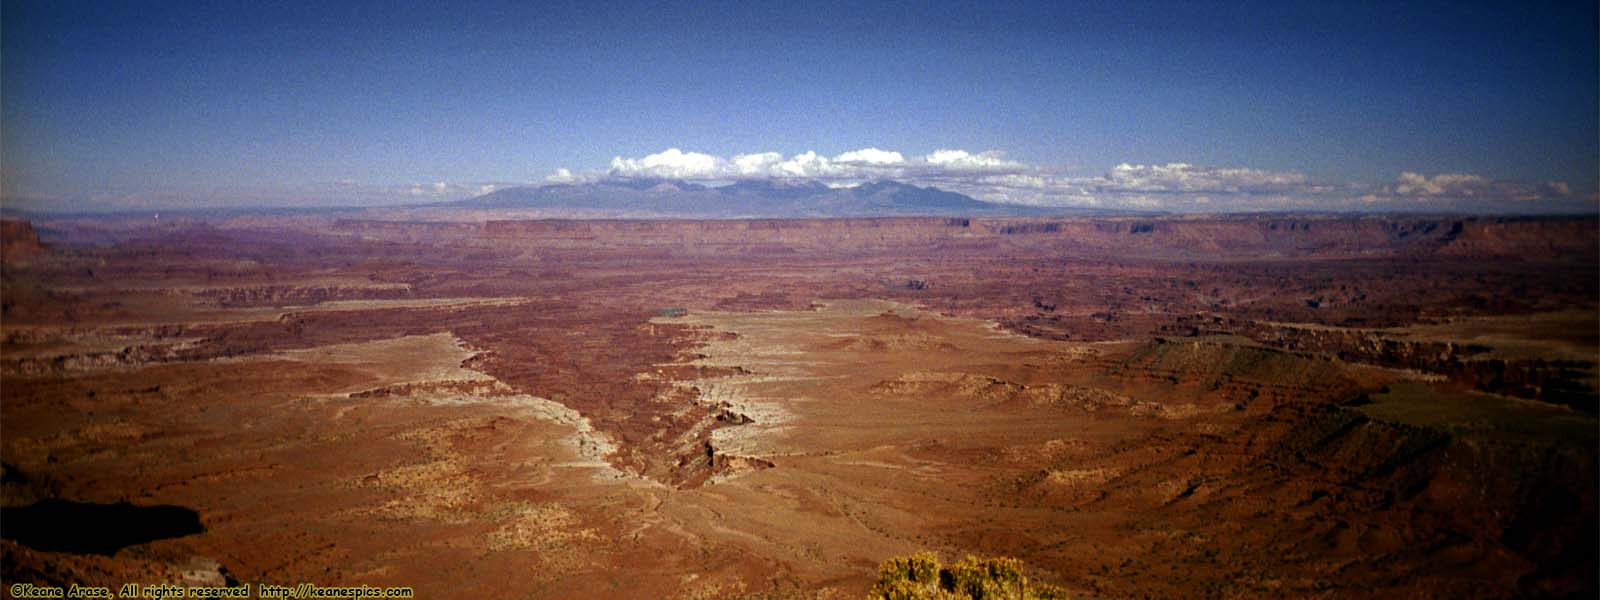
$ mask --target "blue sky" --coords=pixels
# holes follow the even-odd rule
[[[1593,210],[1600,160],[1600,111],[1596,4],[1589,2],[1424,3],[984,2],[882,7],[846,2],[619,3],[177,2],[7,2],[0,9],[0,188],[7,206],[61,210],[198,206],[396,204],[461,197],[507,185],[662,173],[709,181],[765,177],[817,178],[840,185],[882,176],[933,184],[1000,201],[1200,210],[1477,208],[1508,211]]]

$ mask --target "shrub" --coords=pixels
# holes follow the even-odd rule
[[[1017,559],[1003,557],[982,559],[970,556],[947,568],[941,568],[935,554],[925,551],[911,556],[891,558],[880,566],[878,581],[869,593],[869,600],[1045,600],[1064,599],[1068,597],[1063,589],[1048,584],[1030,583],[1023,573],[1023,562]]]
[[[893,581],[905,581],[918,584],[931,585],[938,583],[939,567],[937,556],[933,552],[924,551],[908,557],[894,557],[880,565],[879,582]]]

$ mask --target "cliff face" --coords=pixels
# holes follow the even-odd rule
[[[1431,255],[1470,256],[1507,256],[1531,253],[1546,256],[1594,253],[1598,247],[1596,218],[1443,218],[1354,216],[1298,218],[1250,217],[1181,218],[1153,220],[1114,219],[1043,221],[999,221],[983,223],[984,230],[997,235],[1061,239],[1065,245],[1085,249],[1110,249],[1155,254],[1182,252],[1204,255],[1303,256]]]
[[[1596,236],[1600,229],[1600,220],[1590,218],[1552,219],[1503,219],[1470,221],[1460,228],[1458,235],[1452,235],[1438,251],[1442,254],[1458,256],[1508,255],[1561,256],[1573,255],[1593,258],[1596,253]]]
[[[5,219],[0,221],[0,254],[5,261],[24,260],[46,252],[46,248],[39,241],[39,236],[29,221]]]
[[[842,249],[852,245],[937,244],[1054,247],[1064,252],[1090,252],[1122,255],[1186,257],[1274,257],[1447,256],[1455,257],[1536,255],[1541,257],[1594,256],[1600,249],[1600,222],[1593,218],[1446,218],[1353,216],[1294,218],[1264,217],[1101,218],[1020,219],[898,218],[779,220],[646,221],[488,221],[481,234],[497,241],[569,244],[582,241],[607,246],[645,246],[687,243],[722,245],[777,245],[797,249]]]
[[[972,220],[965,218],[864,218],[860,219],[804,219],[711,220],[691,221],[669,220],[631,221],[623,220],[579,221],[550,220],[530,221],[488,221],[483,228],[483,235],[499,242],[587,242],[605,246],[778,246],[797,249],[830,249],[875,248],[887,245],[911,243],[924,244],[973,236]]]

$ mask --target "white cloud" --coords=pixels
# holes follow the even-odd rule
[[[1488,191],[1493,182],[1481,176],[1466,174],[1439,174],[1432,177],[1412,172],[1402,172],[1398,180],[1392,189],[1395,194],[1403,196],[1445,196],[1468,197],[1480,195]]]
[[[637,178],[643,177],[711,181],[770,178],[813,179],[831,183],[886,178],[933,178],[950,175],[1023,172],[1033,168],[1022,163],[1004,159],[999,152],[970,153],[964,150],[941,149],[927,155],[908,158],[899,152],[870,147],[841,153],[831,157],[812,151],[786,156],[776,152],[737,154],[730,159],[673,148],[640,158],[614,157],[604,175],[612,177]],[[565,169],[559,169],[546,181],[569,182],[584,179]]]
[[[965,172],[1005,172],[1025,170],[1027,165],[1004,159],[998,151],[990,151],[978,154],[973,154],[963,150],[951,149],[940,149],[922,158],[926,164],[942,170]]]
[[[437,181],[429,184],[418,183],[405,186],[401,192],[404,195],[422,199],[458,199],[488,193],[498,188],[497,184],[468,183]],[[360,186],[367,188],[366,193],[382,193],[384,186]],[[344,187],[354,187],[350,184],[341,182],[337,185]]]
[[[1157,165],[1120,164],[1103,176],[1070,176],[1056,170],[1007,159],[1000,151],[972,152],[944,147],[924,155],[908,156],[900,152],[870,147],[829,156],[812,151],[786,156],[777,152],[737,154],[730,159],[673,148],[641,158],[615,157],[607,171],[592,176],[636,178],[647,177],[717,182],[747,179],[817,180],[836,186],[886,178],[936,186],[991,201],[1041,205],[1070,205],[1146,207],[1224,204],[1223,199],[1195,196],[1202,193],[1217,195],[1258,195],[1257,203],[1297,193],[1323,193],[1329,188],[1311,184],[1305,174],[1240,168],[1207,168],[1184,163]],[[545,180],[555,182],[583,181],[588,177],[561,168]]]
[[[899,152],[881,150],[875,147],[870,147],[854,151],[845,152],[836,156],[834,160],[841,163],[856,163],[874,165],[892,165],[906,162],[903,155]]]
[[[1327,198],[1337,187],[1314,183],[1303,173],[1236,168],[1212,168],[1183,163],[1172,163],[1163,165],[1120,164],[1101,176],[1072,176],[1036,166],[1012,172],[946,174],[936,179],[939,185],[985,200],[1035,205],[1072,205],[1174,210],[1268,210],[1274,207],[1299,208]]]
[[[569,169],[563,168],[558,168],[555,172],[545,177],[544,181],[548,183],[573,183],[579,180]]]
[[[641,159],[626,159],[619,156],[612,159],[610,173],[617,176],[630,177],[653,177],[683,179],[703,179],[719,177],[725,170],[726,161],[717,157],[697,152],[684,152],[676,148],[671,148],[665,151],[647,156]]]
[[[429,183],[392,184],[366,183],[351,179],[342,179],[337,181],[309,184],[285,191],[304,201],[314,200],[315,204],[330,205],[374,206],[394,203],[398,200],[406,204],[458,200],[490,193],[500,189],[520,185],[513,182],[463,182],[437,181]]]
[[[838,174],[829,159],[814,152],[809,151],[795,156],[777,164],[777,176],[797,178],[826,178]]]
[[[1556,181],[1533,183],[1498,181],[1474,174],[1443,173],[1432,176],[1407,171],[1402,173],[1394,183],[1383,187],[1374,197],[1407,198],[1425,200],[1468,200],[1477,199],[1523,201],[1534,201],[1564,199],[1572,196],[1570,188],[1565,182]]]
[[[1294,172],[1269,171],[1243,168],[1207,168],[1185,163],[1170,163],[1163,165],[1136,165],[1124,163],[1113,168],[1102,181],[1095,184],[1096,189],[1114,192],[1174,193],[1227,193],[1234,194],[1307,192],[1316,191],[1305,174]]]
[[[640,158],[615,157],[606,171],[579,173],[560,168],[545,181],[556,182],[593,181],[610,177],[679,179],[714,183],[753,179],[816,180],[837,188],[877,179],[891,179],[963,193],[986,201],[1048,206],[1088,206],[1183,211],[1333,210],[1430,208],[1492,211],[1506,201],[1572,200],[1572,192],[1561,182],[1526,184],[1498,181],[1476,175],[1447,173],[1430,176],[1405,171],[1396,181],[1381,183],[1322,183],[1301,172],[1234,167],[1213,167],[1181,162],[1158,164],[1120,163],[1101,175],[1069,174],[1062,169],[1009,160],[999,151],[972,152],[944,147],[923,155],[910,155],[871,146],[830,156],[811,151],[786,156],[776,151],[737,154],[730,158],[672,148]]]
[[[736,155],[732,161],[735,174],[741,177],[761,177],[771,173],[775,166],[783,162],[783,156],[776,152],[764,152],[766,153],[746,154]]]

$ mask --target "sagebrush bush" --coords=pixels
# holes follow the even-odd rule
[[[869,600],[1051,600],[1068,598],[1065,591],[1053,585],[1029,582],[1023,573],[1023,563],[1019,559],[1002,557],[985,559],[969,556],[948,568],[940,568],[936,554],[925,551],[910,556],[891,558],[880,566],[878,581],[869,593]]]

